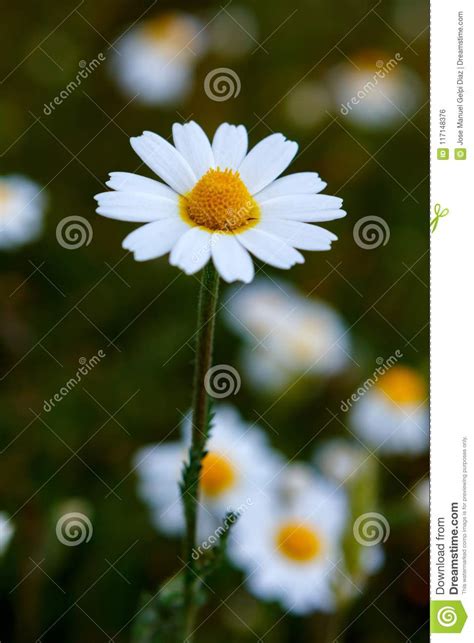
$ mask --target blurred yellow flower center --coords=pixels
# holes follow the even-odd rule
[[[379,389],[389,398],[394,402],[398,404],[411,403],[419,403],[425,400],[426,394],[426,389],[424,381],[418,373],[409,367],[401,366],[394,366],[383,376],[378,384]]]
[[[314,320],[305,319],[298,324],[291,328],[292,332],[287,339],[289,347],[295,358],[303,360],[313,359],[315,349],[318,349],[320,345],[319,339],[319,335],[323,334],[327,330]]]
[[[169,50],[170,54],[177,50],[180,53],[187,53],[186,48],[191,45],[196,33],[190,22],[184,19],[177,13],[170,12],[159,17],[159,18],[147,20],[143,26],[142,31],[143,35],[150,43]]]
[[[186,195],[181,197],[180,203],[181,215],[185,221],[212,231],[230,232],[239,231],[251,227],[257,223],[260,217],[259,207],[251,195],[237,172],[230,170],[210,169],[196,184],[192,190]]]
[[[0,204],[5,202],[9,199],[11,194],[11,190],[8,187],[0,185]]]
[[[236,472],[231,462],[226,457],[214,452],[209,452],[203,460],[200,478],[201,488],[206,495],[210,497],[215,497],[226,491],[233,486],[236,478]]]
[[[12,195],[12,191],[8,187],[0,185],[0,217],[3,213],[4,214],[2,206],[3,206],[8,203]]]
[[[302,563],[310,561],[320,554],[322,548],[322,544],[318,535],[312,527],[296,522],[288,522],[279,529],[276,536],[276,543],[281,553],[291,560]]]

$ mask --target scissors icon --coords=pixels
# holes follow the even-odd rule
[[[446,208],[442,209],[440,204],[438,202],[434,207],[434,211],[435,217],[431,220],[430,225],[432,234],[436,229],[438,225],[440,219],[447,216],[449,213],[449,209]]]

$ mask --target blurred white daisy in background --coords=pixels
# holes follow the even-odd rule
[[[416,484],[416,485],[412,491],[412,499],[414,503],[415,507],[419,513],[425,516],[429,516],[430,508],[430,482],[429,478],[425,478]]]
[[[326,442],[316,450],[314,460],[316,465],[323,475],[339,484],[345,484],[350,483],[353,477],[357,477],[369,455],[366,450],[357,444],[341,438],[337,438]]]
[[[216,530],[227,513],[243,511],[249,506],[259,503],[270,494],[272,482],[282,465],[282,458],[269,446],[265,433],[258,428],[243,421],[233,407],[221,406],[216,409],[210,437],[206,447],[207,453],[203,461],[200,480],[200,501],[198,523],[199,540],[204,540]],[[183,437],[181,441],[148,446],[142,449],[135,455],[134,462],[140,481],[139,485],[140,495],[151,508],[154,525],[162,532],[171,535],[178,535],[184,530],[184,519],[179,487],[184,463],[187,459],[191,438],[191,423],[188,417],[183,423]]]
[[[140,23],[132,28],[116,43],[112,66],[112,70],[119,84],[126,93],[144,103],[153,104],[172,104],[180,101],[191,91],[195,65],[207,49],[206,33],[201,22],[191,15],[183,12],[168,12]]]
[[[396,53],[395,57],[386,52],[367,50],[350,56],[352,62],[345,61],[335,66],[329,73],[329,86],[333,95],[334,111],[358,125],[374,129],[402,122],[411,116],[420,103],[422,92],[421,80],[415,72],[407,66],[400,54]]]
[[[393,367],[380,378],[375,386],[368,391],[353,407],[350,418],[352,427],[363,442],[380,454],[420,454],[428,448],[429,438],[429,414],[426,385],[422,376],[415,370],[409,367],[397,365]]]
[[[304,130],[312,128],[328,118],[328,112],[332,106],[331,97],[326,87],[314,81],[303,81],[291,90],[286,97],[283,106],[286,117],[291,125]]]
[[[226,6],[225,11],[219,12],[217,16],[213,13],[209,18],[206,29],[206,33],[209,39],[209,48],[213,50],[217,55],[234,58],[239,58],[244,56],[256,48],[261,50],[258,41],[259,31],[256,14],[247,6],[230,4]]]
[[[132,147],[140,157],[165,183],[129,173],[112,173],[107,185],[115,191],[97,194],[97,213],[110,218],[147,224],[127,235],[122,246],[133,252],[136,260],[144,261],[170,253],[170,263],[181,268],[187,275],[195,273],[212,260],[223,280],[251,282],[254,276],[254,265],[250,254],[277,268],[287,269],[305,260],[299,250],[329,250],[336,236],[325,229],[311,224],[345,217],[341,198],[320,194],[326,185],[315,172],[298,173],[278,178],[295,157],[298,145],[279,134],[272,134],[261,141],[247,153],[248,137],[244,126],[234,126],[224,123],[218,128],[211,144],[200,126],[192,122],[173,125],[174,146],[150,131],[130,140]]]
[[[334,584],[338,575],[338,566],[341,560],[341,542],[348,518],[348,509],[344,493],[332,484],[315,474],[306,464],[290,465],[279,477],[279,487],[272,500],[252,508],[240,517],[232,529],[229,550],[231,561],[246,572],[246,584],[251,593],[266,601],[278,601],[284,609],[297,614],[305,614],[314,611],[333,611],[336,607]]]
[[[14,249],[38,238],[42,230],[45,201],[45,197],[39,185],[21,175],[11,175],[7,176],[0,176],[0,249]]]
[[[241,334],[246,343],[243,354],[243,362],[248,376],[252,382],[269,391],[280,390],[303,375],[326,377],[335,375],[348,366],[350,351],[350,341],[344,321],[329,305],[319,300],[304,296],[291,286],[282,282],[260,278],[249,287],[232,292],[226,304],[227,319],[234,329]]]
[[[14,528],[7,514],[3,512],[0,512],[0,555],[3,555],[7,548],[9,544],[14,533]]]

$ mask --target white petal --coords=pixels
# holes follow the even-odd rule
[[[215,233],[212,235],[211,246],[212,257],[215,267],[223,279],[229,283],[239,280],[245,283],[250,283],[254,276],[254,267],[253,262],[247,251],[239,242],[236,236],[229,234],[223,234]]]
[[[110,188],[119,191],[125,191],[137,193],[153,194],[161,197],[175,200],[177,193],[168,186],[153,179],[131,173],[123,172],[111,172],[109,181],[105,184]]]
[[[246,129],[243,125],[236,126],[224,123],[219,126],[215,133],[212,146],[216,166],[223,170],[228,169],[237,170],[245,157],[248,147],[248,137]]]
[[[188,163],[178,151],[169,143],[161,137],[151,132],[144,132],[141,136],[131,138],[130,142],[133,148],[140,158],[160,177],[179,194],[184,194],[190,191],[196,182],[196,177]]]
[[[239,239],[243,246],[262,261],[278,268],[288,268],[292,266],[296,263],[304,263],[304,258],[297,250],[290,246],[280,239],[260,229],[253,228],[240,234]]]
[[[263,202],[266,200],[282,196],[304,194],[313,194],[318,193],[324,189],[328,184],[321,180],[318,173],[312,172],[301,172],[282,177],[274,181],[258,194],[259,201]]]
[[[261,141],[250,151],[241,164],[239,168],[239,172],[241,177],[251,194],[255,194],[271,183],[274,180],[286,169],[296,154],[298,146],[295,142],[289,141],[281,134],[272,134]]]
[[[339,209],[342,204],[342,199],[333,196],[309,194],[305,195],[284,196],[265,201],[264,203],[260,203],[262,217],[286,219],[311,222],[328,221],[345,216],[345,212]]]
[[[198,180],[212,167],[214,167],[214,157],[209,140],[205,133],[199,125],[193,121],[183,125],[176,123],[173,126],[173,136],[175,147],[189,164]]]
[[[181,219],[167,219],[165,220],[157,221],[141,227],[131,233],[123,240],[122,247],[133,252],[135,260],[139,261],[143,261],[155,258],[163,255],[169,252],[181,235],[185,234],[189,228]]]
[[[170,255],[170,264],[179,267],[187,274],[193,274],[202,268],[208,261],[211,255],[211,234],[205,230],[197,226],[190,229],[181,237],[173,248]]]
[[[331,249],[331,241],[338,239],[334,234],[320,227],[309,224],[296,221],[273,219],[266,219],[259,224],[259,228],[284,240],[287,244],[299,249],[308,250],[318,250],[322,251]]]
[[[174,200],[149,194],[112,191],[98,194],[94,197],[98,203],[97,213],[106,217],[125,221],[142,222],[148,222],[171,217],[176,218],[179,214],[178,196],[175,193]]]

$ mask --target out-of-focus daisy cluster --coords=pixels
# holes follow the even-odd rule
[[[199,65],[206,66],[202,59],[216,57],[228,65],[260,48],[258,19],[249,7],[231,5],[228,9],[210,17],[204,13],[192,14],[179,11],[164,12],[140,22],[127,31],[117,42],[111,68],[118,84],[128,96],[146,104],[170,106],[179,104],[190,95],[196,83]],[[411,117],[420,106],[423,93],[422,83],[417,73],[407,61],[406,51],[392,51],[360,48],[345,53],[341,62],[318,67],[314,74],[305,75],[285,97],[281,107],[290,124],[300,129],[312,128],[329,118],[343,117],[355,126],[370,129],[381,129],[399,125]],[[231,69],[234,78],[239,78]]]
[[[176,105],[186,99],[192,90],[196,80],[196,67],[203,58],[214,54],[232,61],[248,53],[258,32],[258,26],[254,15],[247,7],[233,5],[217,14],[207,15],[203,12],[195,15],[181,11],[171,11],[160,13],[135,25],[120,38],[115,47],[115,53],[111,67],[113,74],[122,90],[132,98],[149,105]]]
[[[368,553],[364,551],[364,545],[352,535],[352,507],[363,504],[360,495],[362,481],[372,481],[373,461],[367,454],[351,454],[351,467],[346,464],[342,480],[326,467],[317,465],[322,456],[340,458],[338,451],[348,445],[327,443],[322,451],[316,451],[313,463],[288,460],[273,447],[266,432],[256,424],[244,420],[233,407],[217,406],[212,425],[211,436],[201,472],[201,491],[198,522],[198,543],[193,555],[197,560],[215,545],[230,512],[236,513],[237,519],[232,527],[228,551],[230,561],[245,574],[247,588],[259,598],[279,602],[285,610],[303,614],[317,610],[331,612],[362,589],[370,575],[378,570],[383,561],[383,553],[380,548]],[[179,489],[179,481],[190,443],[190,421],[188,417],[183,421],[182,440],[147,446],[136,454],[134,463],[139,477],[139,493],[150,509],[153,523],[160,532],[172,536],[182,535],[184,528],[184,518]],[[334,467],[340,476],[342,467]]]
[[[425,452],[428,442],[428,413],[423,375],[404,363],[400,350],[382,363],[378,360],[373,372],[363,383],[358,383],[361,350],[343,316],[323,301],[288,284],[261,276],[245,287],[230,289],[224,303],[229,331],[235,333],[241,344],[239,367],[243,384],[266,398],[267,392],[282,396],[301,388],[303,396],[316,397],[323,386],[331,388],[337,379],[339,389],[348,387],[348,398],[340,402],[338,438],[324,430],[324,421],[313,417],[314,435],[297,455],[284,455],[277,446],[282,443],[277,427],[241,416],[232,406],[217,404],[208,449],[201,473],[201,491],[196,558],[203,556],[215,545],[231,511],[239,517],[231,527],[228,554],[229,561],[244,574],[246,588],[259,599],[278,602],[285,611],[303,614],[315,611],[333,612],[362,594],[371,577],[384,565],[384,543],[390,534],[390,506],[380,494],[380,479],[387,457],[413,458]],[[188,416],[183,422],[181,440],[146,446],[135,455],[134,465],[139,477],[139,494],[149,508],[154,527],[167,536],[182,535],[184,524],[179,482],[190,444],[191,422]],[[420,517],[427,502],[424,480],[412,492],[411,512]],[[297,418],[301,395],[289,396],[290,414]]]

